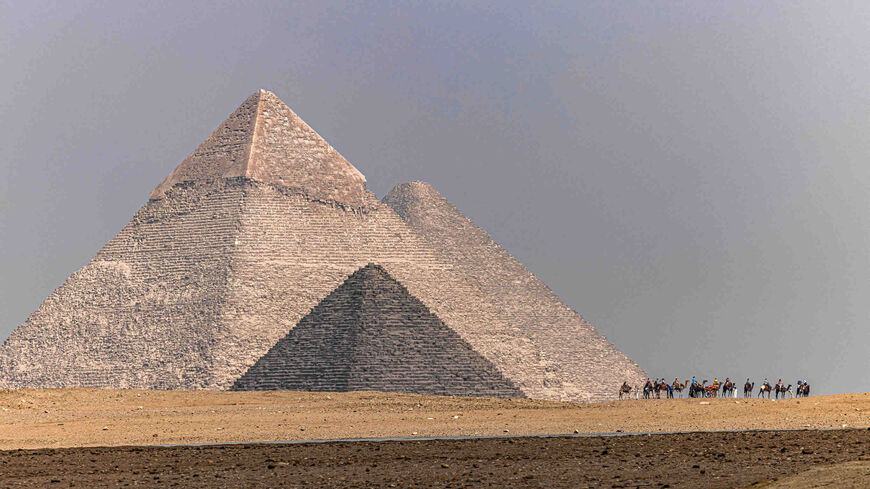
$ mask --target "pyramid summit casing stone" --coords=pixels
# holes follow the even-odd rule
[[[152,191],[151,199],[161,198],[167,190],[180,183],[211,181],[235,177],[243,177],[265,183],[270,183],[304,190],[311,198],[363,206],[369,196],[365,186],[365,177],[270,91],[260,90],[252,95],[158,186]]]
[[[70,276],[0,347],[0,383],[10,387],[95,387],[184,389],[228,389],[356,271],[370,263],[378,265],[447,328],[527,397],[584,400],[614,397],[623,379],[615,378],[609,394],[595,382],[586,391],[572,380],[578,370],[564,368],[520,321],[458,263],[426,242],[426,238],[365,188],[365,177],[270,92],[260,91],[251,96],[160,184],[130,222],[84,267]],[[408,390],[407,384],[392,386],[382,383],[379,388]]]

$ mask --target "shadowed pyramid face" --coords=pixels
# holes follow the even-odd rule
[[[190,389],[264,388],[361,389],[446,394],[516,396],[584,401],[614,398],[621,383],[645,378],[645,374],[557,298],[550,290],[430,187],[421,183],[399,185],[382,203],[366,190],[364,177],[274,95],[261,90],[250,97],[152,192],[151,198],[91,262],[68,278],[0,347],[0,387],[88,387]]]
[[[500,374],[496,367],[447,326],[380,266],[370,264],[357,271],[322,301],[234,384],[233,390],[274,390],[345,391],[374,390],[439,395],[510,397],[525,397],[519,388]]]

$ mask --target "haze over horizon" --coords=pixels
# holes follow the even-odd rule
[[[90,260],[148,199],[149,192],[254,90],[272,90],[366,176],[369,188],[382,198],[396,183],[426,180],[523,263],[652,376],[769,380],[807,378],[816,393],[870,391],[867,379],[870,305],[870,222],[868,113],[870,5],[861,3],[758,5],[751,2],[537,4],[502,2],[473,6],[453,2],[301,3],[289,6],[273,2],[240,8],[230,2],[190,3],[153,2],[136,8],[111,2],[81,2],[71,5],[0,5],[0,196],[0,338],[4,339],[67,277]]]

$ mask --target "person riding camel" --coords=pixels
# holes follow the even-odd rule
[[[697,383],[696,378],[694,375],[692,378],[692,384],[696,384]]]
[[[771,387],[768,379],[766,377],[763,382],[763,386],[764,386],[769,389]]]
[[[777,385],[778,388],[782,389],[783,385],[782,379],[779,379]]]

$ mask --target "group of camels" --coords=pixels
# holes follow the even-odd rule
[[[684,389],[688,389],[688,397],[718,397],[720,389],[723,397],[736,397],[736,385],[729,379],[722,383],[718,381],[708,385],[708,379],[700,383],[696,382],[692,383],[688,380],[682,383],[675,379],[672,385],[659,378],[654,381],[648,379],[641,392],[635,385],[634,389],[625,381],[619,390],[619,399],[623,399],[624,396],[629,397],[633,389],[637,399],[642,391],[643,399],[660,398],[664,394],[668,398],[675,398],[677,394],[682,398]],[[756,397],[763,397],[765,393],[769,399],[772,391],[776,398],[783,397],[807,397],[810,393],[810,385],[805,382],[800,382],[795,392],[792,391],[792,384],[785,386],[780,383],[773,385],[765,382],[760,388]],[[744,385],[744,398],[750,398],[755,384],[748,379]]]
[[[792,393],[792,384],[788,384],[787,388],[780,383],[775,385],[771,385],[768,383],[761,386],[758,393],[758,397],[762,397],[766,393],[768,398],[770,398],[771,391],[775,393],[775,397],[779,399],[780,393],[784,399],[787,395],[791,397],[808,397],[810,392],[810,387],[808,383],[804,382],[798,385],[796,391]],[[748,380],[744,386],[744,397],[751,397],[751,394],[754,387],[754,383],[750,383]]]

